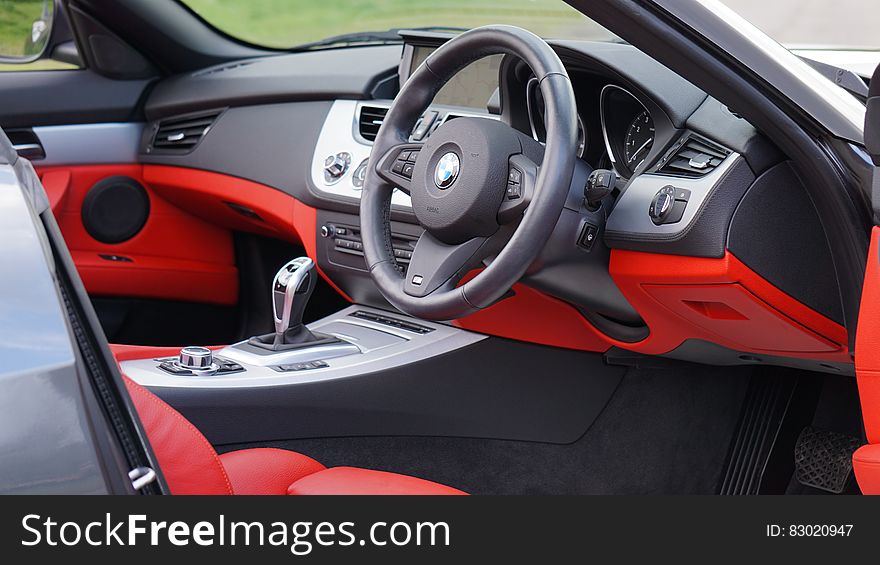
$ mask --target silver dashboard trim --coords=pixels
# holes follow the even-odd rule
[[[644,173],[634,177],[615,205],[607,221],[605,230],[607,234],[633,235],[634,234],[665,239],[673,239],[688,228],[700,213],[707,198],[741,156],[734,152],[727,156],[717,168],[703,177],[695,178],[686,178],[650,173]],[[659,190],[669,185],[691,191],[687,206],[681,221],[671,224],[655,225],[649,215],[648,211],[652,201]]]
[[[616,159],[611,147],[606,125],[605,114],[605,107],[607,91],[614,89],[619,90],[626,94],[636,101],[653,120],[652,114],[638,98],[626,89],[615,84],[606,84],[600,92],[599,108],[601,129],[606,151],[612,164],[612,167],[617,173],[625,178],[630,178],[619,170]],[[643,163],[651,156],[650,151]]]
[[[370,157],[372,145],[356,136],[357,120],[361,106],[390,107],[390,103],[371,101],[367,104],[352,100],[335,100],[331,106],[325,119],[315,146],[310,172],[312,184],[320,194],[359,201],[362,188],[354,186],[352,181],[354,173],[363,161]],[[351,156],[351,164],[342,176],[331,183],[327,183],[324,176],[324,160],[329,155],[341,152],[348,152]],[[408,195],[396,190],[392,197],[392,204],[411,209],[411,201]]]
[[[46,157],[36,162],[41,166],[91,164],[131,164],[139,162],[139,150],[144,124],[137,122],[129,123],[100,123],[34,127],[33,130],[43,147]]]

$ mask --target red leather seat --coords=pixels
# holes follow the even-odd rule
[[[172,494],[209,495],[284,495],[344,494],[397,495],[464,495],[462,491],[423,479],[391,473],[346,467],[328,468],[306,455],[286,450],[267,448],[246,449],[218,455],[206,438],[182,415],[147,389],[124,376],[125,383]],[[172,351],[155,348],[111,346],[118,360],[164,356]]]

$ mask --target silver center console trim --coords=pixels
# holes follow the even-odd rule
[[[227,347],[218,352],[220,356],[243,365],[259,367],[267,367],[276,365],[322,361],[363,353],[364,351],[356,345],[346,340],[341,336],[336,336],[344,341],[336,343],[310,346],[292,350],[275,352],[265,351],[261,353],[252,352],[234,347]],[[248,342],[239,342],[243,344]]]
[[[339,312],[308,325],[313,332],[326,333],[348,341],[356,351],[346,356],[320,359],[326,362],[327,367],[299,371],[279,372],[269,367],[257,366],[233,357],[235,349],[228,347],[214,354],[243,364],[244,372],[207,376],[179,376],[170,374],[158,368],[159,363],[154,358],[121,362],[122,372],[142,386],[184,388],[239,388],[283,386],[352,378],[367,374],[404,366],[448,353],[484,340],[487,336],[441,324],[408,318],[404,315],[358,305],[353,305]],[[356,311],[365,311],[413,322],[433,330],[422,334],[360,318],[349,316]],[[366,328],[392,335],[402,339],[389,340],[389,345],[373,347],[354,339],[358,328]],[[351,333],[345,333],[345,327],[350,327]],[[322,331],[326,327],[332,331]],[[419,378],[414,372],[413,378]]]
[[[605,230],[606,234],[641,235],[663,239],[672,239],[688,229],[701,210],[707,198],[741,156],[737,153],[732,153],[714,170],[701,178],[684,178],[650,173],[646,173],[635,176],[620,197],[608,219]],[[691,193],[681,221],[671,224],[654,225],[649,213],[649,208],[657,193],[666,186],[690,190]]]

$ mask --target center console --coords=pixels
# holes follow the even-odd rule
[[[121,362],[122,372],[143,386],[152,387],[195,388],[243,388],[303,384],[350,378],[415,363],[460,349],[484,340],[486,336],[369,307],[351,306],[335,314],[308,325],[312,333],[331,337],[339,342],[331,346],[318,344],[291,351],[269,354],[257,354],[245,341],[214,351],[203,348],[184,348],[180,356],[126,361]],[[197,363],[193,365],[193,352],[201,356]]]

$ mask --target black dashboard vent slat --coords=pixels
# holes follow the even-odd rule
[[[159,122],[158,126],[152,140],[151,149],[164,153],[188,153],[192,151],[215,123],[221,111],[212,111],[212,112],[166,119]]]
[[[727,149],[694,134],[690,134],[666,159],[658,171],[660,173],[679,177],[696,178],[704,176],[717,168],[731,152]]]
[[[374,141],[388,111],[387,108],[363,105],[360,109],[358,119],[358,125],[360,136],[369,141]]]

